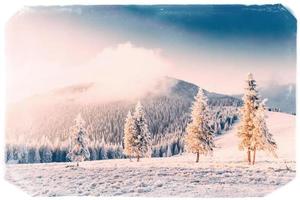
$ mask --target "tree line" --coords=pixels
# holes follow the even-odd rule
[[[243,99],[244,104],[241,110],[242,112],[242,119],[238,131],[238,136],[240,139],[239,149],[247,151],[247,159],[249,164],[255,164],[256,150],[264,150],[270,152],[275,156],[277,146],[272,135],[269,131],[266,124],[265,105],[265,100],[260,100],[258,92],[256,88],[257,86],[252,74],[249,74],[246,83],[245,91]],[[210,125],[211,116],[209,112],[208,100],[202,89],[199,89],[191,108],[191,121],[187,124],[185,139],[186,150],[196,154],[196,162],[199,162],[200,155],[208,155],[212,153],[214,148],[214,131]],[[151,138],[146,119],[143,107],[139,101],[136,106],[133,114],[129,111],[125,122],[124,131],[124,154],[130,158],[135,157],[139,163],[141,157],[151,157]],[[76,149],[75,153],[75,157],[69,160],[79,162],[90,158],[86,144],[84,137],[86,134],[82,133],[83,128],[77,128],[75,136],[75,143],[67,156],[70,154],[74,154],[73,149]]]
[[[51,136],[45,135],[37,137],[34,135],[30,135],[27,137],[22,137],[21,133],[17,141],[11,141],[6,144],[6,162],[11,163],[36,163],[59,162],[64,162],[68,161],[66,158],[70,144],[69,137],[71,133],[72,126],[66,131],[65,131],[60,136]],[[184,140],[185,128],[180,125],[171,132],[162,134],[152,134],[151,124],[149,130],[151,134],[152,150],[151,157],[167,157],[184,152]],[[86,119],[86,127],[89,141],[88,148],[91,153],[90,160],[97,160],[121,158],[127,158],[123,151],[124,146],[124,142],[118,143],[107,141],[104,136],[103,138],[95,137],[94,131]],[[231,106],[211,106],[211,121],[210,125],[213,130],[215,135],[220,135],[229,130],[239,117],[238,108]],[[149,115],[146,114],[146,118],[149,119]],[[117,138],[119,136],[115,133]]]
[[[256,88],[257,86],[252,74],[249,74],[246,83],[245,92],[243,98],[244,103],[240,113],[242,113],[241,122],[238,131],[238,136],[240,139],[239,149],[247,151],[247,159],[249,164],[255,164],[256,150],[262,150],[272,153],[276,158],[276,151],[277,145],[268,129],[266,122],[266,117],[265,112],[266,108],[265,104],[266,100],[261,100]],[[196,154],[196,162],[199,162],[200,155],[208,155],[212,153],[214,148],[214,130],[210,127],[211,119],[211,115],[209,112],[208,100],[202,89],[199,89],[191,108],[191,120],[187,125],[185,139],[186,150]],[[138,103],[133,117],[129,111],[126,121],[124,134],[125,154],[131,157],[137,157],[137,161],[139,161],[140,156],[145,156],[149,148],[151,148],[148,139],[148,135],[149,133],[145,119],[143,117],[142,106]]]
[[[142,157],[165,157],[175,155],[184,151],[191,152],[196,154],[196,162],[199,162],[199,155],[208,155],[214,150],[214,137],[229,129],[238,118],[238,107],[212,106],[202,89],[199,89],[191,106],[191,112],[185,127],[175,129],[171,132],[163,134],[153,134],[147,124],[152,124],[147,119],[147,114],[143,105],[138,101],[133,112],[130,108],[123,127],[123,137],[121,143],[110,143],[106,142],[104,137],[100,140],[90,133],[93,128],[87,124],[80,114],[76,117],[74,125],[69,128],[67,139],[61,141],[57,137],[55,142],[50,141],[47,136],[43,137],[40,142],[41,144],[38,148],[25,145],[18,145],[8,144],[6,148],[6,162],[29,163],[39,163],[56,162],[75,161],[78,163],[87,159],[94,160],[121,158],[136,158],[138,162]],[[241,151],[246,149],[248,162],[254,164],[257,150],[263,150],[271,152],[276,157],[276,144],[272,136],[267,127],[265,120],[265,100],[261,100],[258,93],[256,83],[252,74],[249,74],[246,84],[241,111],[241,124],[238,130],[238,136],[241,140],[239,147]],[[172,121],[171,114],[167,120]],[[151,129],[155,132],[153,125]]]

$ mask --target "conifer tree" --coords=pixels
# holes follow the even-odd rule
[[[142,157],[147,156],[151,156],[151,142],[150,131],[149,133],[147,122],[145,118],[145,114],[144,109],[141,103],[139,101],[135,107],[135,111],[133,117],[134,121],[133,132],[133,139],[132,152],[135,157],[137,157],[137,162]]]
[[[238,136],[241,140],[239,147],[240,150],[246,150],[247,152],[247,159],[249,164],[251,164],[251,140],[255,127],[254,121],[256,112],[258,108],[259,104],[259,95],[257,89],[256,90],[257,85],[251,73],[248,74],[248,78],[246,81],[245,92],[243,97],[243,101],[244,103],[242,108],[241,109],[241,123],[238,129]]]
[[[169,144],[167,147],[167,157],[171,157],[173,155],[172,152],[172,144]]]
[[[42,145],[40,149],[41,162],[43,163],[47,163],[52,162],[52,147],[51,142],[50,142],[48,137],[47,136],[43,136],[41,140],[41,143]]]
[[[129,110],[127,117],[125,121],[124,130],[124,151],[125,155],[129,156],[131,161],[131,157],[133,153],[133,143],[134,145],[133,137],[134,125],[135,125],[133,117],[130,111]]]
[[[224,129],[224,131],[228,131],[229,129],[229,122],[225,122]]]
[[[87,131],[85,127],[85,122],[82,118],[80,114],[79,113],[75,120],[75,125],[71,128],[69,153],[67,154],[67,158],[72,162],[76,161],[77,162],[77,166],[79,166],[79,162],[81,162],[90,158],[90,153],[88,149],[88,144]]]
[[[195,100],[192,106],[191,118],[192,118],[191,122],[188,124],[186,130],[187,130],[187,134],[185,140],[186,145],[188,153],[189,152],[196,153],[197,157],[195,162],[199,162],[199,156],[200,154],[207,155],[207,154],[212,152],[214,144],[213,143],[213,134],[208,125],[208,119],[209,119],[207,106],[208,107],[207,101],[208,101],[202,89],[199,89],[198,94],[195,96]]]
[[[18,156],[19,163],[28,163],[28,150],[26,146],[24,145],[22,145],[19,147]]]
[[[43,163],[48,163],[52,162],[52,152],[50,148],[48,147],[44,147],[42,153],[42,157],[41,159]]]
[[[269,131],[266,124],[265,105],[266,100],[260,101],[258,92],[256,88],[257,86],[252,74],[248,74],[248,79],[246,83],[245,93],[243,98],[244,104],[241,111],[242,117],[241,124],[239,128],[238,135],[241,139],[239,147],[242,150],[247,150],[247,159],[249,164],[254,164],[255,162],[256,150],[262,150],[267,151],[271,153],[276,157],[276,153],[275,151],[277,147],[272,135]],[[251,158],[251,152],[253,152],[252,161]]]
[[[254,125],[255,127],[250,141],[251,147],[252,152],[253,150],[253,158],[252,163],[254,166],[256,151],[259,150],[267,151],[272,154],[273,154],[274,157],[277,157],[276,152],[275,152],[277,147],[276,143],[273,138],[273,136],[269,131],[267,127],[265,109],[266,111],[265,104],[266,100],[265,100],[260,103],[254,119]]]
[[[9,162],[13,161],[14,160],[13,153],[13,147],[12,149],[11,145],[7,145],[6,152],[7,157],[6,161]]]
[[[40,163],[41,161],[40,154],[38,148],[36,148],[34,155],[34,161],[32,162],[36,163]]]
[[[177,155],[179,152],[178,147],[179,146],[175,145],[174,150],[174,155]]]

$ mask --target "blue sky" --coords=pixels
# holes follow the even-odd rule
[[[165,71],[163,75],[167,75],[192,82],[212,91],[230,94],[241,93],[243,88],[242,82],[248,72],[253,72],[262,86],[275,81],[280,84],[295,83],[296,61],[296,19],[285,7],[278,5],[253,6],[233,5],[195,5],[119,6],[93,6],[33,7],[25,8],[9,21],[7,28],[7,52],[11,77],[9,84],[14,88],[26,83],[18,82],[19,78],[16,72],[21,70],[23,74],[34,69],[33,81],[27,86],[34,85],[44,76],[50,77],[48,84],[44,83],[46,88],[32,89],[32,91],[37,92],[54,87],[79,81],[78,75],[72,74],[77,80],[72,80],[62,76],[57,76],[58,72],[69,73],[84,68],[102,52],[108,49],[114,48],[118,51],[118,45],[127,44],[126,48],[142,50],[151,50],[159,52],[159,59],[163,59],[172,65],[171,70]],[[228,78],[227,84],[222,83]],[[119,68],[130,67],[125,65]],[[231,76],[236,77],[233,81]]]
[[[72,8],[75,14],[80,10],[80,15],[71,17],[80,17],[79,22],[85,26],[96,30],[100,30],[104,27],[109,31],[117,32],[116,37],[117,42],[129,40],[142,46],[153,48],[157,47],[169,50],[174,50],[173,45],[180,47],[195,49],[205,48],[211,51],[224,47],[234,53],[248,54],[250,50],[254,56],[272,56],[276,55],[295,56],[296,26],[296,20],[290,12],[280,5],[258,6],[228,5],[200,5],[180,6],[175,6],[78,6]],[[233,42],[235,44],[230,47]]]

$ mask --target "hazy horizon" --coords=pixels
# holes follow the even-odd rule
[[[16,101],[32,95],[75,84],[91,82],[98,82],[105,85],[104,90],[110,92],[111,97],[118,93],[127,89],[132,92],[149,87],[153,79],[164,76],[172,77],[190,82],[212,92],[227,94],[239,94],[243,93],[244,81],[248,72],[252,72],[261,88],[273,84],[295,84],[296,78],[296,20],[282,5],[251,6],[230,5],[201,5],[198,6],[72,6],[28,7],[24,8],[11,18],[6,28],[7,86],[7,101]]]

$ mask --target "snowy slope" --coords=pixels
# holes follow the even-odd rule
[[[257,152],[257,161],[264,160],[274,161],[279,160],[283,161],[284,160],[295,160],[295,154],[296,150],[295,143],[295,116],[283,113],[273,112],[268,112],[267,124],[270,131],[273,135],[276,142],[278,146],[278,160],[271,157],[267,153],[263,152]],[[238,146],[239,140],[237,136],[236,136],[238,124],[232,130],[216,139],[216,144],[217,148],[214,154],[214,159],[219,161],[223,160],[230,161],[235,161],[244,159],[246,155],[245,152],[238,151]]]
[[[75,167],[70,163],[31,164],[7,165],[6,179],[26,191],[31,195],[40,196],[83,195],[106,196],[116,195],[129,196],[169,196],[192,197],[234,197],[263,196],[283,185],[287,183],[295,177],[295,145],[294,141],[295,133],[295,116],[279,113],[268,113],[268,124],[278,144],[278,159],[273,159],[268,157],[262,152],[258,152],[257,163],[255,166],[250,166],[243,160],[245,156],[245,152],[239,152],[237,148],[238,141],[236,135],[236,127],[225,135],[216,139],[216,148],[213,157],[201,158],[200,163],[194,163],[195,155],[190,154],[186,154],[165,158],[144,158],[138,163],[135,161],[131,162],[127,159],[117,160],[88,161],[81,164],[79,168]]]

